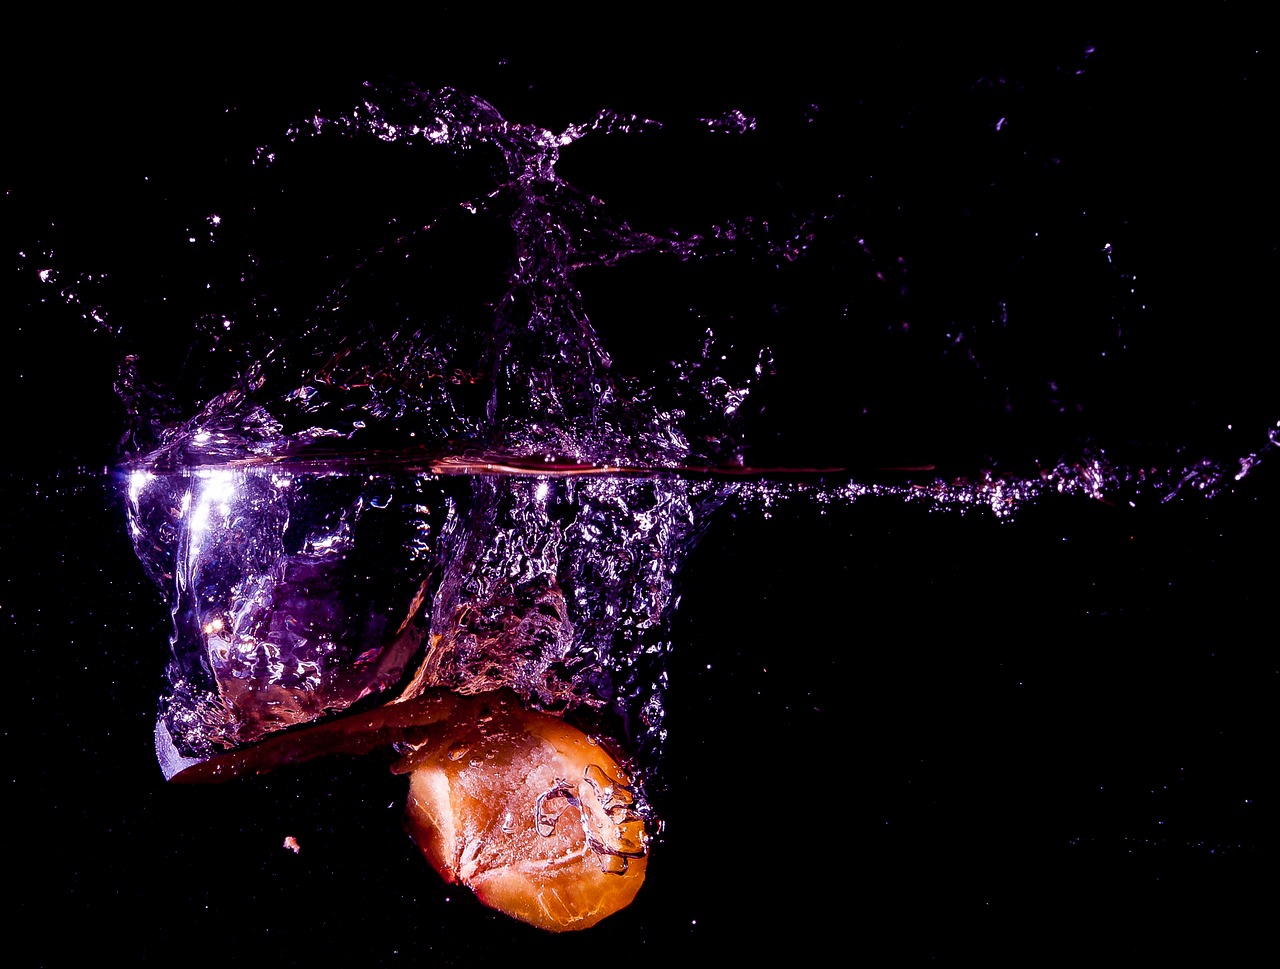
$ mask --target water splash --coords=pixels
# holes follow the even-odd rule
[[[349,112],[320,113],[288,129],[284,146],[254,152],[260,171],[275,173],[333,139],[378,151],[442,152],[469,172],[473,190],[382,236],[318,300],[288,319],[269,314],[242,336],[243,309],[212,313],[197,339],[242,341],[228,358],[243,362],[220,388],[200,380],[185,401],[142,376],[137,355],[124,356],[117,386],[129,413],[130,522],[139,559],[173,604],[171,693],[162,704],[158,736],[166,772],[334,713],[439,686],[464,694],[511,689],[529,706],[579,718],[632,749],[643,769],[658,764],[665,736],[664,667],[680,569],[713,514],[730,502],[768,516],[780,502],[804,501],[826,506],[882,497],[1009,521],[1027,504],[1060,495],[1124,504],[1217,494],[1247,476],[1276,445],[1276,429],[1244,458],[1118,464],[1102,445],[1016,471],[978,464],[958,476],[925,467],[760,470],[750,466],[751,433],[778,369],[770,346],[736,346],[700,320],[692,354],[660,360],[649,373],[621,373],[588,313],[583,280],[642,260],[677,266],[741,259],[778,269],[807,263],[851,213],[847,199],[769,219],[746,213],[685,230],[644,231],[559,175],[562,154],[601,139],[637,139],[662,131],[661,122],[608,111],[559,131],[508,121],[490,104],[463,91],[370,88]],[[904,259],[884,259],[860,232],[844,240],[879,280],[906,291]],[[733,111],[701,121],[709,138],[746,138],[758,133],[757,120]],[[978,338],[956,326],[939,353],[979,367]],[[650,321],[647,334],[622,334],[634,343],[666,343],[665,320]],[[65,285],[46,267],[47,285]]]

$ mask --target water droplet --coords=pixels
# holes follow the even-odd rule
[[[560,816],[571,806],[577,806],[578,802],[572,790],[561,781],[557,781],[556,786],[538,796],[535,807],[535,828],[542,837],[551,837]]]
[[[600,862],[602,872],[614,874],[622,874],[626,872],[629,864],[627,858],[622,856],[605,852],[598,855]]]

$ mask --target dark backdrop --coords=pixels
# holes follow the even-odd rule
[[[127,962],[441,964],[698,956],[803,958],[830,951],[869,963],[972,959],[1023,964],[1093,956],[1239,955],[1263,938],[1275,904],[1275,476],[1266,436],[1279,419],[1270,342],[1276,318],[1277,204],[1265,139],[1274,117],[1276,56],[1260,28],[1221,4],[1154,35],[1119,33],[1104,18],[1030,32],[1017,24],[846,26],[797,12],[776,22],[691,32],[664,16],[615,27],[539,11],[536,23],[489,23],[433,10],[421,24],[370,15],[250,40],[240,20],[150,47],[121,22],[70,37],[43,28],[14,34],[40,56],[6,65],[3,190],[6,465],[1,610],[14,677],[5,724],[11,818],[12,921],[24,965],[56,965],[109,954]],[[557,129],[608,108],[663,120],[661,139],[603,139],[563,158],[563,177],[659,229],[755,215],[784,223],[823,210],[864,231],[816,239],[795,268],[633,266],[582,282],[597,325],[621,358],[647,366],[667,337],[650,320],[680,317],[670,339],[686,340],[694,310],[710,309],[735,347],[772,346],[779,367],[748,437],[758,463],[935,464],[948,476],[991,468],[1014,475],[1097,453],[1172,480],[1204,456],[1218,469],[1259,453],[1253,473],[1162,502],[1153,490],[1109,503],[1072,495],[1035,501],[1009,522],[892,499],[723,512],[689,560],[672,636],[667,750],[660,802],[667,825],[638,902],[588,934],[553,939],[512,923],[438,883],[400,829],[401,784],[369,765],[330,763],[219,787],[165,787],[150,748],[167,638],[164,605],[133,559],[112,464],[123,421],[111,388],[121,346],[144,348],[159,371],[182,364],[210,255],[184,240],[205,216],[241,196],[250,146],[280,142],[283,126],[384,77],[473,90],[511,119]],[[258,241],[279,259],[276,296],[299,306],[316,293],[307,278],[401,188],[353,177],[295,187],[288,232]],[[696,121],[735,108],[759,121],[751,137],[708,140]],[[44,255],[77,283],[70,290],[32,278]]]

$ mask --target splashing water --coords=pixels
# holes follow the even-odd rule
[[[574,289],[574,270],[639,252],[672,253],[683,247],[610,224],[554,173],[557,152],[587,131],[575,128],[562,135],[508,124],[477,98],[449,91],[410,98],[413,124],[398,125],[370,101],[354,117],[314,121],[313,135],[330,132],[458,149],[498,148],[505,163],[504,182],[387,246],[363,263],[287,341],[254,358],[228,389],[211,397],[193,418],[165,423],[137,405],[136,358],[126,359],[120,382],[134,418],[129,505],[137,551],[149,574],[172,595],[175,626],[171,684],[157,731],[166,771],[387,692],[410,675],[468,694],[508,686],[542,710],[600,710],[615,717],[609,729],[652,753],[660,746],[662,705],[657,689],[676,572],[709,513],[733,491],[728,483],[658,472],[740,466],[733,428],[746,386],[685,363],[673,400],[659,405],[657,389],[617,378]],[[510,253],[483,289],[474,286],[476,253],[503,250]],[[593,128],[627,128],[625,121],[602,113]],[[450,289],[450,280],[464,273],[469,285]],[[698,431],[696,449],[681,425]]]
[[[370,90],[350,112],[320,114],[289,129],[286,149],[257,152],[260,178],[335,143],[380,152],[442,155],[454,167],[445,194],[464,183],[475,190],[439,202],[406,230],[397,223],[315,303],[288,315],[243,305],[220,308],[202,322],[200,336],[225,363],[180,376],[180,391],[155,386],[136,355],[122,360],[117,386],[128,410],[128,511],[136,554],[172,605],[172,655],[157,727],[158,752],[167,776],[285,729],[386,701],[424,682],[465,695],[510,688],[530,707],[572,717],[631,751],[641,781],[658,766],[665,737],[665,664],[681,566],[713,515],[729,502],[768,516],[781,501],[831,505],[884,497],[1009,519],[1028,503],[1063,494],[1122,504],[1216,494],[1247,475],[1278,443],[1274,426],[1244,458],[1119,465],[1098,445],[1023,472],[971,468],[965,477],[937,474],[932,467],[755,467],[752,433],[778,368],[771,347],[726,345],[704,325],[683,359],[669,359],[670,321],[657,319],[622,337],[657,361],[648,375],[621,374],[588,314],[584,289],[638,261],[682,268],[738,259],[783,268],[810,260],[824,237],[870,255],[840,198],[823,211],[769,221],[742,213],[695,231],[645,231],[560,176],[561,156],[601,140],[642,139],[662,130],[660,122],[606,111],[558,133],[505,119],[488,103],[463,91]],[[744,139],[757,130],[756,120],[736,111],[700,121],[710,137]],[[211,233],[226,229],[220,214],[208,218]]]

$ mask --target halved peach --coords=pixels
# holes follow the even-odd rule
[[[411,754],[400,769],[411,773],[405,825],[430,863],[447,882],[468,886],[484,904],[543,929],[554,931],[585,929],[630,904],[644,881],[649,839],[642,819],[633,811],[629,779],[614,757],[575,727],[558,718],[508,705],[493,716],[453,722],[448,734]]]

